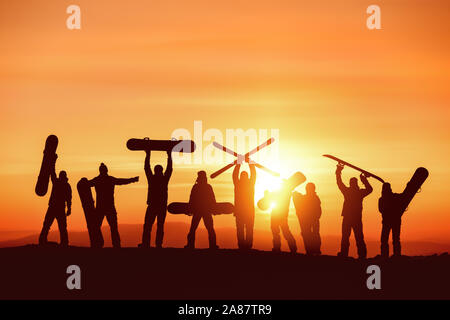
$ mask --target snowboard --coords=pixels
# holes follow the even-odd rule
[[[127,149],[134,151],[143,151],[147,150],[156,151],[167,151],[178,152],[191,153],[195,151],[196,147],[195,142],[191,140],[178,140],[174,139],[170,140],[153,140],[148,138],[140,139],[132,138],[127,141]]]
[[[99,218],[96,214],[96,210],[91,188],[88,183],[88,178],[82,178],[77,184],[77,188],[78,192],[81,202],[87,225],[88,232],[90,240],[91,247],[103,247],[103,238],[101,233],[101,229]]]
[[[291,192],[298,186],[306,181],[306,177],[300,172],[296,172],[284,182],[286,185],[289,192]],[[268,210],[272,201],[272,199],[277,192],[278,191],[269,192],[267,189],[264,193],[264,197],[260,199],[257,203],[257,205],[259,209],[264,211]]]
[[[371,173],[358,167],[347,162],[343,160],[338,158],[331,155],[325,154],[323,156],[331,159],[337,161],[340,165],[347,166],[361,172],[367,177],[371,177],[378,180],[383,183],[386,182],[381,178]]]
[[[53,160],[56,154],[56,150],[58,145],[58,138],[54,135],[49,135],[46,140],[44,149],[43,154],[43,158],[40,170],[35,188],[35,193],[39,196],[45,196],[48,190],[49,181],[52,168],[53,164]]]
[[[403,192],[402,193],[402,212],[406,211],[410,203],[414,197],[416,193],[418,193],[422,185],[428,177],[429,173],[427,169],[422,167],[418,167],[420,168],[417,168],[409,182],[407,184]]]
[[[174,214],[185,214],[191,216],[194,214],[191,211],[189,203],[183,202],[173,202],[168,205],[168,209],[169,213]],[[234,206],[232,203],[228,202],[217,202],[211,209],[211,214],[216,215],[228,214],[232,214],[234,211]]]

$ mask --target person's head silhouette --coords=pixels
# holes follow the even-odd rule
[[[249,179],[248,174],[246,171],[242,171],[244,172],[241,172],[240,177],[240,179],[248,180]]]
[[[202,170],[197,173],[197,181],[196,179],[197,184],[206,184],[207,182],[207,177],[206,172]]]
[[[100,175],[106,175],[108,174],[108,170],[107,166],[103,163],[101,163],[99,169]]]
[[[384,183],[382,186],[382,196],[387,196],[393,193],[392,192],[392,191],[390,183]]]
[[[308,183],[305,188],[306,189],[306,193],[309,194],[314,194],[315,192],[315,190],[316,188],[314,183]]]
[[[158,176],[162,176],[163,174],[163,167],[160,165],[156,165],[154,168],[155,175]]]
[[[59,176],[59,180],[63,182],[67,182],[68,180],[67,174],[66,171],[60,171]]]
[[[358,180],[356,177],[352,177],[353,178],[350,178],[349,182],[351,190],[352,189],[357,190],[359,189]]]

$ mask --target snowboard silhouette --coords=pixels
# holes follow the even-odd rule
[[[48,190],[49,181],[50,175],[51,169],[52,171],[53,160],[56,154],[56,150],[58,145],[58,138],[54,135],[49,135],[46,140],[45,145],[43,159],[41,165],[40,171],[35,188],[35,193],[39,196],[45,196]]]
[[[195,142],[191,140],[178,140],[174,139],[170,140],[153,140],[148,138],[140,139],[132,138],[127,141],[127,149],[134,151],[143,151],[147,150],[154,151],[167,151],[180,152],[191,153],[195,151],[196,147]]]
[[[194,215],[190,208],[190,204],[185,202],[173,202],[168,205],[168,209],[169,213],[176,214],[185,214],[190,216]],[[232,214],[234,211],[234,206],[232,203],[228,202],[217,202],[211,209],[211,214],[213,215]]]

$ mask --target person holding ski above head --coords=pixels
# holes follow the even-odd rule
[[[150,247],[150,240],[151,232],[155,219],[157,219],[156,246],[158,248],[162,248],[164,232],[164,224],[167,212],[168,185],[173,169],[171,151],[167,151],[167,165],[164,173],[162,165],[155,165],[153,174],[150,165],[150,150],[146,150],[146,156],[144,164],[144,168],[148,183],[147,209],[146,212],[142,238],[142,242],[139,247],[147,248]]]
[[[236,220],[236,226],[238,245],[239,249],[251,249],[253,244],[253,233],[255,213],[254,204],[254,194],[256,178],[256,172],[255,165],[249,162],[250,174],[250,178],[245,170],[239,176],[239,172],[241,167],[241,163],[235,165],[233,173],[234,194],[235,200],[234,208],[234,213]]]
[[[57,220],[60,236],[60,245],[64,247],[68,247],[68,242],[67,221],[66,216],[71,215],[72,193],[70,183],[69,185],[66,171],[60,171],[58,178],[56,175],[55,166],[57,155],[55,154],[52,160],[50,175],[52,185],[52,189],[46,214],[44,220],[42,229],[39,238],[39,244],[43,245],[47,244],[47,239],[49,231],[55,219]]]
[[[319,220],[322,212],[321,207],[321,202],[316,193],[316,186],[312,183],[308,183],[306,186],[306,194],[304,195],[298,192],[293,192],[293,201],[296,209],[296,213],[298,218],[304,243],[306,254],[311,255],[320,255],[321,240],[319,231],[320,225]]]
[[[95,187],[96,195],[96,212],[99,216],[99,223],[98,228],[101,228],[103,219],[105,216],[110,227],[112,243],[114,248],[121,248],[119,230],[118,232],[117,212],[115,207],[114,194],[115,185],[124,185],[139,181],[139,177],[127,178],[128,179],[118,178],[108,175],[108,167],[102,162],[99,168],[99,175],[89,181],[89,186]],[[101,246],[103,246],[103,239],[101,239]]]
[[[201,219],[203,219],[204,224],[208,232],[209,244],[209,249],[218,249],[216,242],[216,234],[214,230],[212,214],[211,212],[216,202],[214,192],[210,184],[207,183],[207,176],[205,171],[198,171],[196,182],[191,190],[189,204],[192,215],[193,215],[189,232],[187,238],[187,244],[184,248],[191,249],[195,248],[195,233]]]
[[[365,187],[364,189],[359,189],[357,178],[352,177],[349,182],[349,187],[345,186],[342,180],[342,176],[341,176],[344,166],[338,163],[336,171],[336,178],[337,184],[344,197],[344,202],[342,212],[343,219],[342,224],[342,232],[341,249],[337,256],[347,257],[349,249],[349,238],[353,229],[357,247],[358,255],[359,259],[365,259],[367,255],[367,249],[364,240],[362,220],[363,199],[373,191],[372,187],[364,174],[360,174],[360,178]]]

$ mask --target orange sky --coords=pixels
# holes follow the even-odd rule
[[[323,203],[322,234],[340,234],[342,198],[335,184],[335,164],[320,155],[327,153],[346,159],[391,181],[394,191],[401,192],[417,166],[428,167],[430,177],[404,217],[403,238],[449,242],[449,190],[450,172],[448,165],[450,78],[450,5],[448,1],[159,1],[0,1],[0,140],[0,230],[35,230],[41,227],[48,199],[35,196],[34,189],[46,136],[54,132],[59,138],[57,170],[67,170],[74,192],[73,214],[69,221],[69,229],[84,229],[85,223],[75,186],[80,177],[97,175],[99,162],[107,162],[112,175],[123,177],[141,175],[139,184],[117,188],[116,195],[120,223],[142,223],[145,210],[146,184],[142,168],[144,153],[127,151],[125,144],[128,138],[148,136],[157,139],[167,139],[176,128],[193,129],[194,120],[202,120],[204,129],[217,128],[224,133],[227,128],[280,129],[280,164],[261,163],[279,168],[285,176],[299,169],[315,184]],[[200,165],[176,166],[169,189],[169,201],[185,201]],[[381,226],[377,205],[381,185],[373,180],[374,193],[365,200],[364,225],[366,236],[378,238]],[[233,201],[230,171],[212,182],[218,201]],[[374,2],[381,6],[382,30],[369,31],[366,27],[366,7]],[[81,7],[82,29],[74,31],[66,29],[66,7],[74,2]],[[257,228],[268,229],[268,214],[257,213]],[[215,217],[218,226],[232,226],[235,220],[230,216]],[[189,221],[189,217],[168,215],[168,221]],[[292,210],[291,226],[298,233],[298,223]],[[263,189],[264,173],[259,172],[259,189]],[[210,174],[221,166],[204,166]],[[346,168],[345,177],[357,174]],[[165,158],[155,155],[156,164]]]

